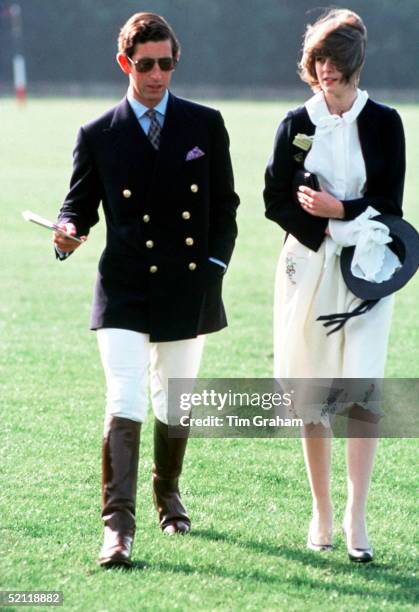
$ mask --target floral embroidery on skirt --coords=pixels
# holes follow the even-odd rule
[[[289,279],[292,284],[296,284],[296,282],[293,277],[296,273],[296,263],[291,256],[287,256],[286,259],[286,268],[285,272]]]

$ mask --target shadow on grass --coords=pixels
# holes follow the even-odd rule
[[[362,585],[331,583],[321,582],[321,589],[330,592],[337,591],[342,595],[355,595],[363,597],[369,597],[380,600],[384,599],[406,603],[416,603],[418,595],[413,578],[404,575],[398,571],[396,565],[371,563],[367,564],[357,564],[337,559],[334,552],[324,554],[304,549],[295,548],[240,538],[214,530],[197,529],[191,532],[190,537],[220,542],[247,549],[251,552],[270,555],[304,565],[326,570],[337,576],[357,575],[362,572]],[[207,564],[203,567],[163,562],[156,565],[153,569],[185,574],[211,574],[238,580],[253,580],[267,584],[277,584],[281,582],[292,583],[297,587],[306,587],[313,588],[313,579],[302,575],[287,576],[283,578],[270,575],[256,569],[250,571],[244,570],[235,572],[217,565]],[[364,583],[371,582],[371,589]],[[381,583],[381,587],[376,587]]]
[[[90,571],[89,574],[102,573],[109,573],[107,572],[125,574],[138,570],[140,571],[150,567],[148,563],[140,560],[132,561],[132,566],[121,565],[117,566],[100,566],[98,563],[95,568],[95,569]]]
[[[131,568],[130,567],[130,571],[137,570],[143,570],[147,568],[149,568],[149,564],[147,562],[139,560],[135,561],[133,561],[133,564]]]
[[[294,548],[238,537],[211,529],[195,529],[188,537],[224,543],[239,549],[247,548],[250,553],[269,555],[294,563],[286,566],[288,572],[282,572],[284,566],[278,566],[278,573],[274,576],[256,568],[249,569],[243,568],[233,569],[204,561],[194,565],[186,563],[172,563],[168,561],[154,562],[135,560],[131,568],[118,568],[116,571],[123,573],[141,572],[145,569],[152,572],[185,575],[216,576],[222,578],[228,578],[239,582],[244,580],[267,585],[291,585],[297,589],[315,589],[317,584],[321,591],[343,595],[374,599],[381,602],[385,600],[400,604],[416,604],[418,595],[413,577],[406,576],[398,570],[396,564],[356,564],[336,558],[336,554],[340,554],[338,550],[323,554],[301,548]],[[360,577],[363,584],[341,583],[336,580],[332,582],[321,581],[317,578],[299,572],[300,568],[305,570],[310,566],[333,574],[335,578]]]

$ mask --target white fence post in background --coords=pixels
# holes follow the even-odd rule
[[[25,58],[23,54],[22,33],[22,22],[21,15],[22,13],[20,5],[15,3],[10,6],[9,11],[11,22],[11,30],[13,45],[13,64],[14,84],[16,99],[21,103],[26,101],[27,93],[27,84]]]

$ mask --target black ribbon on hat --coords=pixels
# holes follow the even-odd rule
[[[390,214],[380,214],[372,218],[382,223],[389,228],[392,241],[389,246],[398,257],[401,265],[388,280],[379,283],[358,278],[351,272],[351,266],[355,245],[343,248],[340,257],[340,266],[343,279],[349,290],[357,297],[363,300],[353,311],[319,316],[316,321],[326,321],[322,324],[325,328],[334,326],[327,334],[328,336],[340,330],[350,318],[364,314],[373,308],[381,298],[388,296],[400,289],[415,275],[419,265],[419,235],[415,228],[399,216]]]
[[[315,320],[320,321],[327,321],[322,325],[326,328],[334,325],[336,326],[327,333],[327,336],[342,329],[346,322],[351,318],[364,314],[370,310],[376,305],[379,300],[365,300],[352,311],[345,313],[339,313],[327,315],[322,315]]]

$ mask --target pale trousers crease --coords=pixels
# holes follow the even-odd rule
[[[184,340],[154,343],[149,341],[149,335],[129,330],[110,328],[97,329],[98,346],[105,375],[107,389],[106,398],[106,414],[129,419],[139,422],[144,422],[147,414],[148,400],[148,380],[150,374],[150,388],[151,402],[154,414],[161,422],[168,424],[168,378],[196,378],[198,374],[205,340],[205,336]]]

